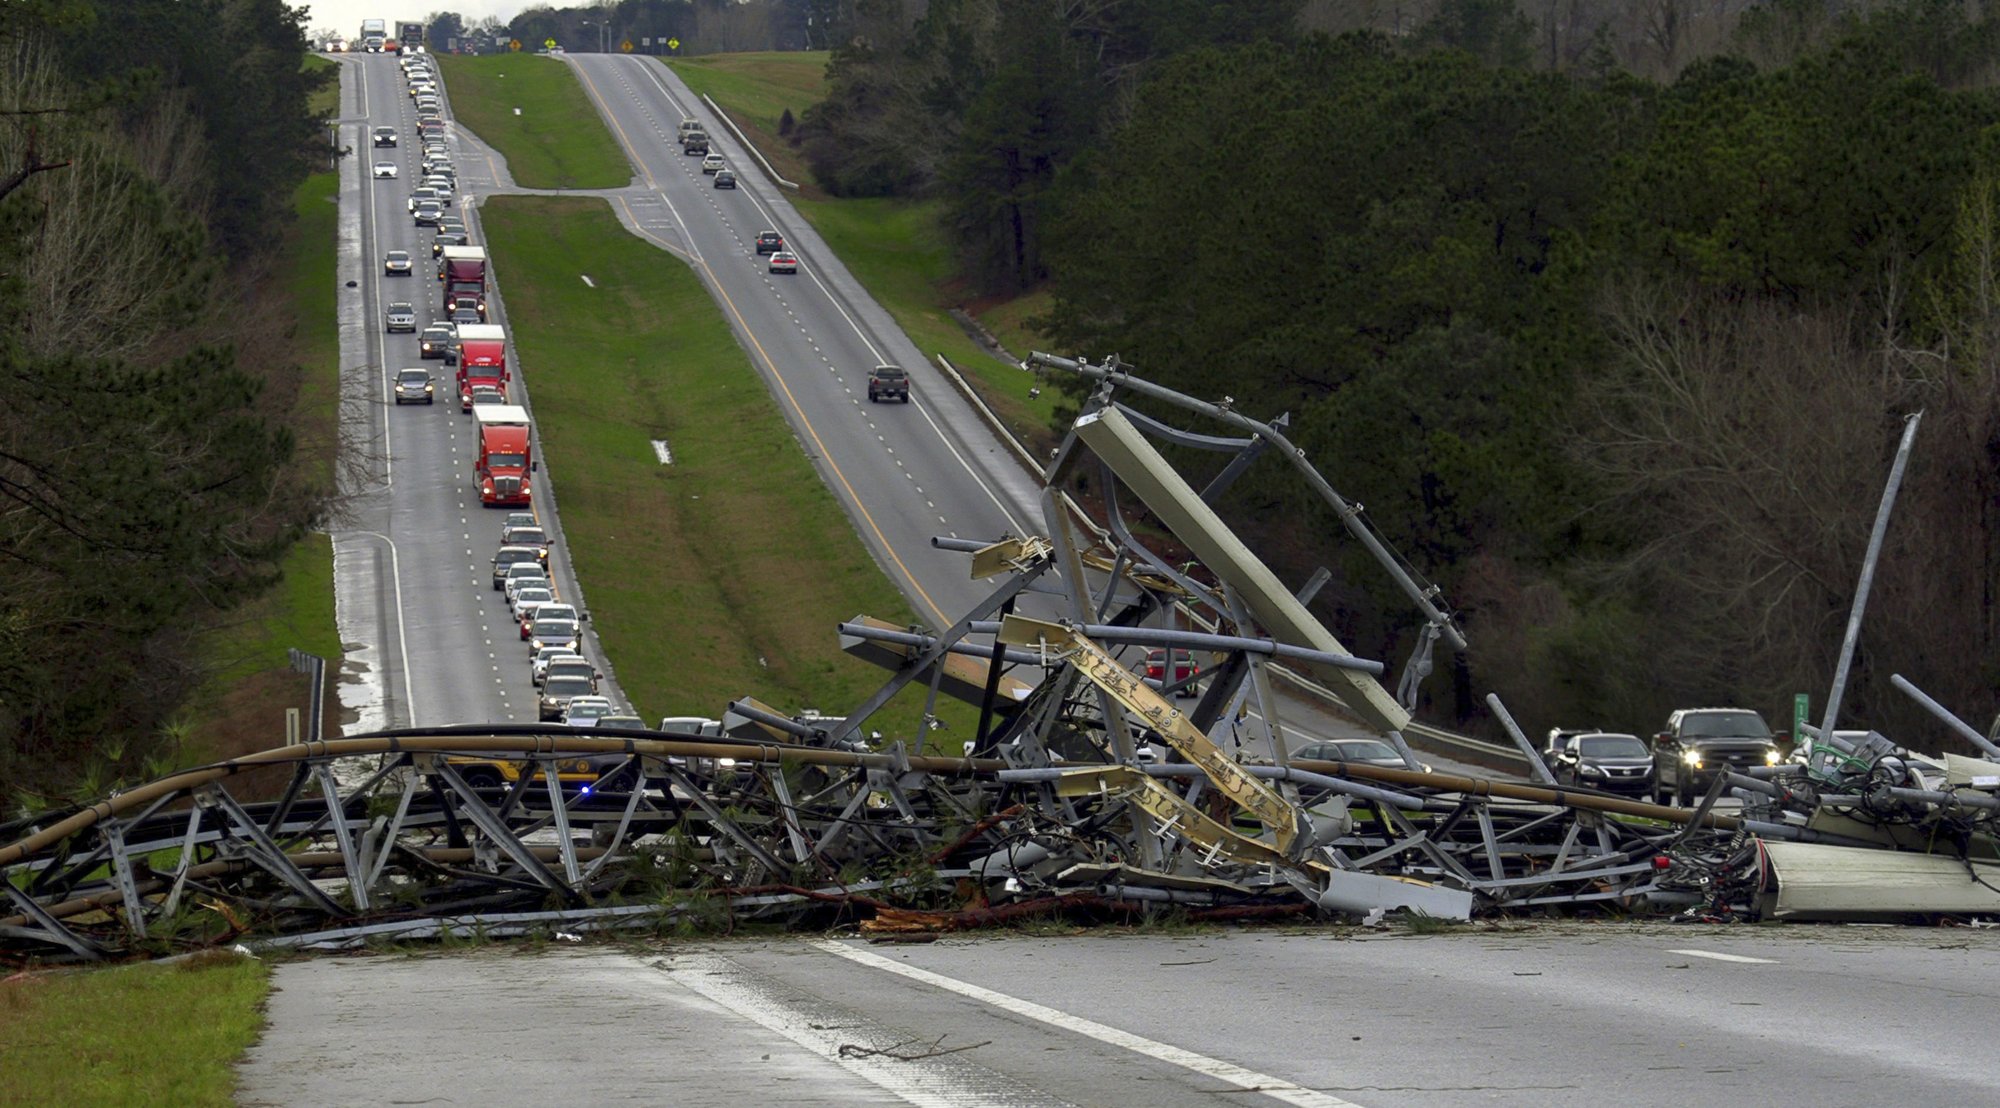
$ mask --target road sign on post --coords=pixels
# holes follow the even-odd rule
[[[667,40],[666,44],[670,50],[675,50],[677,51],[680,44],[678,38],[672,38]]]
[[[557,44],[556,40],[552,38],[545,39],[544,46],[547,49],[553,50]]]
[[[521,50],[523,45],[519,39],[512,39],[509,43],[509,49],[513,51],[517,51]]]
[[[1793,707],[1792,737],[1795,748],[1806,741],[1804,729],[1810,717],[1809,694],[1799,693],[1795,695]]]
[[[621,42],[620,47],[621,51],[628,53],[634,51],[634,44],[630,39],[626,39]]]

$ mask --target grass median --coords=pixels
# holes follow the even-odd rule
[[[7,1043],[0,1071],[0,1103],[26,1105],[149,1106],[153,1105],[222,1106],[234,1104],[234,1061],[256,1040],[264,1021],[262,1005],[268,990],[268,969],[256,960],[220,954],[193,958],[174,965],[139,965],[86,971],[21,974],[0,980],[0,1039]]]
[[[516,54],[478,57],[438,54],[454,118],[503,155],[515,184],[529,188],[614,188],[627,186],[635,174],[570,68],[553,58]]]
[[[856,704],[887,678],[885,672],[840,653],[834,625],[860,612],[907,624],[913,613],[870,557],[838,503],[820,480],[706,289],[684,264],[626,232],[603,200],[497,196],[482,207],[482,220],[502,288],[569,549],[596,627],[627,695],[646,719],[669,715],[717,716],[730,699],[750,694],[787,712],[813,706],[833,714]],[[872,724],[892,737],[913,738],[922,708],[920,687]],[[653,442],[667,443],[673,463],[660,464]]]

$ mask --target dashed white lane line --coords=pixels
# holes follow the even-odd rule
[[[1351,1102],[1282,1079],[1022,999],[899,962],[831,940],[821,940],[814,943],[820,949],[844,959],[988,1004],[1007,1012],[1197,1073],[1203,1076],[1304,1108],[1360,1108]]]
[[[1694,949],[1677,949],[1669,948],[1668,953],[1739,964],[1775,964],[1777,960]]]

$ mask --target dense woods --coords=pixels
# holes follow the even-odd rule
[[[1927,413],[1873,600],[1847,717],[1939,745],[1886,678],[1899,671],[1983,724],[1994,714],[2000,432],[1995,303],[1999,12],[1955,0],[1733,4],[1507,2],[1203,4],[857,0],[828,72],[832,91],[799,130],[823,186],[841,193],[936,198],[972,288],[1003,294],[1038,288],[1052,297],[1044,327],[1066,353],[1119,354],[1151,377],[1269,415],[1290,410],[1297,440],[1403,553],[1439,581],[1464,614],[1474,648],[1430,693],[1432,716],[1483,727],[1476,697],[1497,689],[1531,726],[1590,723],[1647,733],[1675,706],[1740,702],[1781,720],[1794,690],[1824,696],[1872,516],[1905,413]],[[1300,576],[1322,561],[1337,572],[1321,606],[1360,651],[1399,663],[1414,639],[1406,606],[1277,466],[1248,480],[1240,520]]]
[[[282,423],[297,377],[264,275],[290,216],[294,188],[326,153],[325,133],[306,105],[319,80],[301,71],[305,44],[296,13],[274,0],[130,0],[111,7],[79,0],[0,5],[0,561],[0,777],[17,795],[99,764],[112,773],[138,766],[202,675],[195,633],[272,582],[278,557],[326,501],[294,465],[292,437]]]

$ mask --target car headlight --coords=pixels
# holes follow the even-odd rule
[[[1702,764],[1702,758],[1701,754],[1698,750],[1688,749],[1682,752],[1681,759],[1685,764],[1693,768],[1700,768]]]
[[[1594,765],[1585,764],[1580,767],[1581,772],[1587,776],[1601,776],[1603,771]]]
[[[1765,751],[1765,763],[1768,765],[1777,765],[1781,759],[1779,752],[1774,748]]]
[[[537,651],[544,649],[545,645],[542,640],[536,639],[531,642],[532,648]]]

